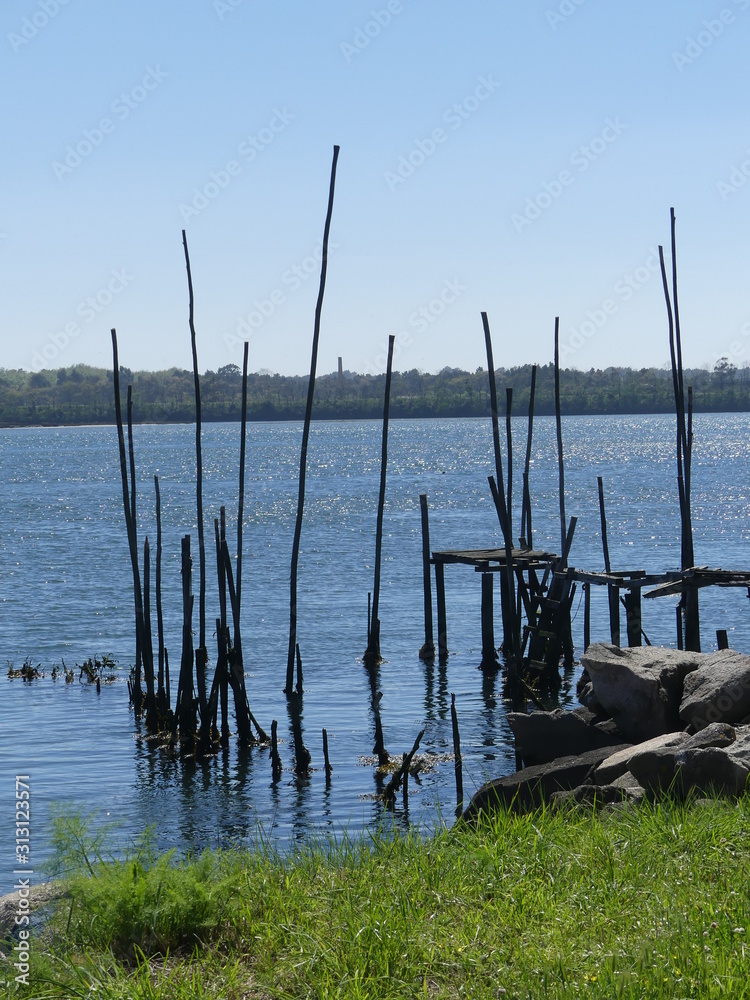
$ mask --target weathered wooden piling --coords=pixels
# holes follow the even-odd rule
[[[192,752],[196,726],[193,690],[193,671],[194,653],[192,633],[192,614],[193,606],[192,583],[192,561],[190,549],[190,534],[182,538],[181,568],[183,607],[182,650],[175,716],[175,725],[179,731],[181,751],[184,755]]]
[[[242,562],[242,548],[244,505],[245,481],[246,447],[248,356],[249,346],[247,340],[244,344],[243,359],[240,457],[237,536],[236,589],[238,607],[241,609]],[[235,637],[235,645],[237,645],[237,637]]]
[[[619,647],[621,642],[620,631],[620,612],[619,589],[616,585],[611,584],[607,586],[610,627],[610,642]],[[597,476],[603,554],[606,574],[611,574],[611,565],[609,551],[603,485],[603,477]]]
[[[454,764],[456,787],[457,810],[460,810],[463,800],[462,761],[459,730],[456,706],[455,705],[455,693],[451,693],[451,712]]]
[[[561,535],[561,552],[565,545],[567,530],[567,523],[565,507],[564,463],[561,412],[560,382],[559,341],[559,317],[555,317],[554,342],[554,386],[556,430],[558,461],[559,495],[559,504]]]
[[[727,630],[723,629],[718,629],[716,632],[718,649],[721,650],[728,649],[729,647],[728,637]]]
[[[505,573],[507,581],[507,599],[503,602],[502,615],[504,631],[504,647],[508,651],[507,662],[509,678],[511,683],[521,662],[521,642],[520,621],[516,619],[515,585],[511,530],[503,481],[502,460],[499,432],[497,394],[491,336],[487,313],[482,311],[490,390],[491,414],[497,490],[494,497],[504,541],[506,557]]]
[[[206,646],[206,631],[205,627],[206,573],[202,493],[201,401],[194,316],[194,295],[190,260],[185,229],[182,236],[187,274],[189,298],[189,322],[193,367],[196,411],[196,498],[199,559],[199,643],[195,653],[195,668],[201,716],[205,715],[207,707],[205,673],[208,660],[208,652]]]
[[[392,375],[392,366],[395,336],[391,335],[389,339],[385,385],[382,430],[380,484],[377,513],[373,595],[367,647],[363,656],[366,667],[381,661],[379,604],[381,570],[382,538],[386,488],[390,394]]]
[[[290,626],[285,691],[287,698],[293,697],[295,658],[297,639],[297,587],[298,563],[305,495],[305,484],[308,443],[313,401],[322,310],[328,262],[328,249],[335,185],[336,169],[339,151],[339,146],[335,145],[333,151],[327,213],[325,222],[321,258],[320,283],[315,313],[310,372],[301,446],[298,500],[292,551],[290,579]]]
[[[528,424],[526,450],[523,477],[522,517],[521,528],[521,544],[533,549],[531,500],[530,495],[530,470],[532,447],[533,426],[537,367],[535,363],[532,367],[528,412]]]
[[[143,606],[135,527],[133,520],[128,477],[128,471],[122,415],[119,374],[119,362],[116,330],[112,328],[111,333],[113,353],[113,379],[115,410],[119,449],[123,503],[134,590],[135,629],[136,639],[136,665],[134,682],[132,686],[132,699],[135,712],[137,716],[141,714],[143,697],[141,687],[141,652],[144,626],[143,617]]]
[[[161,500],[158,474],[154,476],[156,505],[157,542],[155,572],[155,594],[157,622],[158,664],[157,693],[158,714],[161,721],[165,721],[170,707],[169,699],[165,684],[165,658],[164,635],[161,581],[162,545]]]
[[[667,312],[670,354],[677,423],[676,447],[678,492],[681,523],[681,567],[683,571],[694,566],[694,553],[691,508],[692,399],[692,391],[688,392],[688,418],[686,422],[686,412],[677,280],[676,241],[676,221],[674,208],[670,208],[670,230],[672,259],[671,278],[671,295],[664,258],[663,246],[659,246],[660,268]],[[700,632],[698,588],[686,581],[683,594],[684,624],[684,643],[687,650],[700,652]]]
[[[279,780],[283,769],[281,759],[278,752],[278,744],[277,729],[278,725],[277,720],[273,719],[271,727],[271,739],[270,756],[272,764],[272,780],[274,784]]]
[[[512,523],[513,525],[512,508],[513,464],[512,429],[511,416],[512,418],[512,407],[513,389],[509,385],[506,389],[506,435],[507,457],[507,500],[506,505],[508,520],[508,530],[512,540],[513,536]]]
[[[584,604],[584,652],[587,650],[591,640],[591,586],[590,582],[583,582]]]
[[[420,494],[423,570],[424,610],[425,632],[425,641],[419,652],[419,658],[428,664],[434,662],[435,656],[435,648],[434,641],[430,562],[431,558],[429,530],[429,514],[426,494]]]
[[[624,601],[626,613],[626,626],[628,646],[633,647],[642,645],[642,625],[641,602],[641,590],[639,586],[625,592]]]
[[[329,759],[328,736],[326,728],[322,728],[322,737],[324,760],[324,767],[326,782],[326,787],[330,786],[331,782],[332,766]]]
[[[444,664],[447,660],[449,653],[447,641],[447,624],[445,590],[444,573],[444,566],[442,562],[435,562],[436,595],[438,632],[438,654],[440,664]]]
[[[482,654],[480,668],[484,671],[498,669],[498,656],[494,636],[493,590],[494,582],[494,573],[481,573],[481,620],[482,642]]]

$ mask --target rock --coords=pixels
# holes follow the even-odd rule
[[[651,646],[622,648],[603,643],[590,645],[580,660],[590,675],[596,699],[612,717],[627,740],[639,742],[681,729],[679,712],[685,678],[707,659],[703,654]]]
[[[676,756],[675,765],[675,780],[684,794],[693,789],[703,792],[738,796],[744,792],[750,770],[723,749],[716,747],[681,750]]]
[[[683,695],[679,711],[680,718],[690,723],[699,731],[714,722],[739,723],[750,713],[750,656],[726,648],[708,655],[698,669],[685,678]]]
[[[474,795],[462,816],[464,820],[471,821],[476,820],[482,812],[488,812],[497,807],[510,807],[520,812],[539,806],[556,791],[573,789],[582,784],[592,770],[616,750],[625,749],[624,745],[615,748],[607,747],[591,750],[579,755],[563,757],[548,763],[525,768],[513,774],[486,783]]]
[[[47,882],[31,885],[28,899],[28,911],[31,915],[40,908],[61,898],[67,894],[62,882]],[[21,900],[19,891],[15,891],[0,897],[0,938],[9,937],[19,930],[14,920],[19,912],[26,912],[20,908]]]
[[[622,744],[622,735],[615,731],[615,726],[599,726],[593,723],[596,716],[585,709],[570,711],[557,709],[550,712],[508,713],[508,722],[515,736],[516,750],[526,766],[547,763],[563,756],[578,754],[594,749]]]
[[[750,770],[750,732],[738,741],[734,728],[725,724],[713,724],[693,735],[674,742],[665,742],[661,747],[653,745],[649,748],[636,747],[630,755],[629,769],[638,781],[650,792],[667,791],[682,795],[693,789],[720,794],[738,795],[743,792]]]
[[[685,733],[676,732],[656,737],[616,753],[602,762],[596,770],[593,777],[595,783],[599,785],[605,785],[613,782],[622,775],[630,771],[630,761],[640,754],[659,750],[665,747],[678,747],[686,742],[689,738]]]
[[[557,808],[566,803],[586,804],[590,806],[599,807],[606,805],[625,801],[630,802],[641,802],[645,796],[645,790],[633,779],[632,784],[615,784],[600,786],[588,784],[583,784],[571,790],[562,791],[551,793],[550,802],[553,808]]]

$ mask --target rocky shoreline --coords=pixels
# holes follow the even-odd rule
[[[581,656],[584,670],[577,689],[581,706],[568,711],[509,713],[509,722],[515,736],[517,754],[524,766],[516,773],[489,782],[478,790],[463,813],[463,820],[475,820],[479,814],[504,805],[519,811],[568,801],[607,805],[639,802],[667,792],[681,799],[688,795],[739,797],[745,791],[750,773],[750,656],[728,649],[706,654],[650,646],[622,648],[607,644],[594,644]]]

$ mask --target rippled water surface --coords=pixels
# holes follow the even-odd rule
[[[374,739],[367,677],[361,662],[367,630],[367,594],[372,584],[381,434],[379,421],[317,423],[312,426],[300,566],[298,635],[305,669],[304,732],[315,769],[300,781],[291,772],[291,734],[283,693],[288,635],[289,564],[295,512],[301,426],[295,423],[251,424],[248,431],[243,577],[243,648],[251,708],[267,730],[278,719],[284,775],[274,788],[267,750],[231,751],[201,764],[179,763],[142,741],[129,708],[125,680],[134,652],[132,596],[115,429],[95,427],[0,430],[0,654],[18,667],[28,655],[48,673],[33,685],[1,676],[0,799],[9,809],[0,840],[0,876],[8,883],[13,862],[11,798],[15,773],[32,774],[34,858],[40,863],[49,852],[51,804],[78,805],[116,824],[113,841],[121,844],[152,823],[162,846],[203,847],[265,835],[285,844],[312,831],[357,831],[381,819],[373,767],[360,759],[371,753]],[[493,464],[489,420],[392,421],[381,593],[381,709],[386,747],[401,755],[424,727],[423,751],[451,752],[450,693],[455,693],[461,731],[466,792],[514,767],[513,749],[498,682],[477,671],[480,654],[480,577],[468,567],[446,567],[449,664],[427,669],[416,656],[424,640],[419,493],[429,496],[432,549],[500,545],[500,535],[487,483]],[[673,417],[570,417],[564,421],[566,509],[579,518],[570,563],[580,568],[603,569],[596,476],[604,477],[612,568],[670,570],[680,563]],[[750,420],[746,414],[697,416],[692,486],[696,563],[747,570],[750,560]],[[135,427],[139,536],[156,542],[153,475],[159,475],[162,496],[165,630],[172,663],[178,664],[181,622],[180,537],[191,532],[197,573],[193,426]],[[227,505],[229,539],[236,534],[239,427],[213,424],[203,428],[204,504],[207,540],[222,502]],[[559,552],[560,538],[554,422],[540,417],[535,424],[531,481],[535,546]],[[452,819],[455,797],[453,764],[448,760],[412,783],[408,817],[399,802],[395,820],[429,826]],[[747,595],[742,589],[701,593],[703,648],[715,648],[715,629],[727,628],[733,646],[750,651]],[[116,658],[120,679],[99,694],[85,685],[50,680],[53,663],[71,665],[103,653]],[[653,643],[674,644],[674,598],[644,602],[644,628]],[[526,422],[514,418],[516,534]],[[593,592],[593,639],[608,639],[605,594]],[[218,615],[213,548],[209,544],[207,621]],[[322,768],[321,728],[327,728],[334,776],[328,789]],[[583,613],[576,597],[574,634],[580,646]]]

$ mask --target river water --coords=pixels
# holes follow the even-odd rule
[[[50,854],[52,814],[73,807],[113,825],[108,840],[115,851],[152,824],[158,846],[196,849],[266,838],[285,846],[301,837],[370,828],[384,819],[371,762],[374,731],[362,654],[366,644],[368,590],[372,590],[381,429],[378,421],[319,422],[312,425],[300,562],[298,635],[304,666],[304,736],[314,765],[308,778],[295,779],[284,688],[288,634],[289,566],[296,502],[301,424],[259,423],[248,426],[242,616],[246,680],[252,710],[267,731],[277,718],[285,771],[273,786],[268,750],[231,751],[202,763],[179,762],[144,740],[128,707],[126,679],[134,654],[132,588],[114,427],[0,429],[0,662],[19,665],[29,656],[47,675],[31,683],[0,677],[0,801],[7,810],[0,837],[0,886],[12,884],[14,775],[32,776],[32,862],[41,866]],[[386,746],[392,754],[403,754],[424,727],[421,750],[438,756],[435,766],[411,783],[408,812],[400,800],[392,820],[427,830],[454,817],[455,789],[451,748],[450,694],[456,693],[467,796],[487,779],[514,770],[514,753],[499,681],[480,674],[480,578],[470,567],[446,567],[449,662],[427,668],[416,656],[424,639],[419,494],[428,494],[432,549],[499,546],[501,538],[486,479],[494,468],[488,419],[391,421],[381,596],[381,712]],[[666,416],[566,417],[564,427],[567,514],[579,518],[570,563],[580,568],[603,570],[596,476],[604,477],[612,568],[658,571],[679,568],[679,538],[674,419]],[[696,564],[747,570],[750,559],[750,415],[696,416],[693,474],[693,514]],[[155,549],[154,473],[159,475],[162,497],[165,632],[174,673],[179,663],[181,628],[180,537],[191,532],[197,593],[194,426],[135,426],[139,542],[148,534]],[[230,544],[236,533],[239,426],[212,423],[203,428],[204,506],[208,556],[207,620],[218,615],[212,520],[226,503]],[[560,550],[554,421],[536,418],[531,479],[535,547]],[[715,629],[727,628],[733,647],[750,652],[750,615],[744,589],[701,593],[703,649],[716,648]],[[53,664],[74,665],[105,654],[115,657],[117,680],[97,694],[91,685],[51,680]],[[653,643],[675,644],[674,597],[643,602],[643,627]],[[513,418],[516,535],[526,421]],[[608,640],[605,588],[593,588],[592,638]],[[326,788],[321,737],[327,728],[333,774]],[[575,597],[574,637],[580,651],[584,610]],[[571,699],[572,678],[563,686],[562,701]]]

